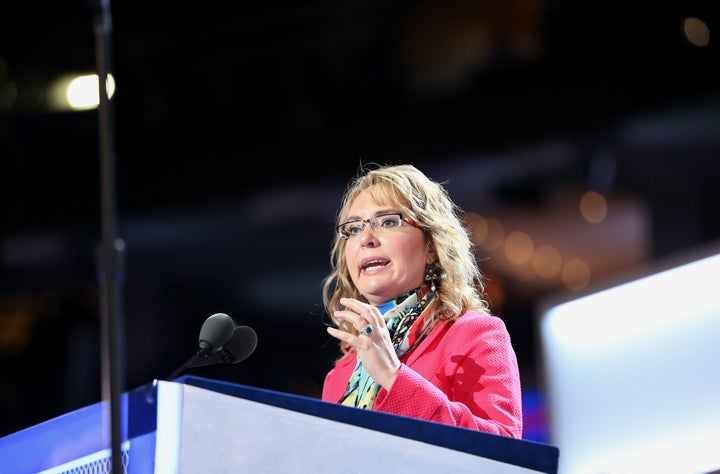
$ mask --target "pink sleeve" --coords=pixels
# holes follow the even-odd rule
[[[502,320],[493,316],[483,315],[479,318],[464,317],[449,327],[433,350],[426,350],[414,359],[411,354],[402,365],[398,376],[390,391],[381,389],[374,406],[375,410],[463,427],[516,438],[522,438],[522,409],[519,370],[509,335]]]
[[[322,392],[321,396],[322,400],[330,402],[339,402],[346,389],[348,381],[356,363],[356,358],[354,355],[342,360],[326,374],[322,388]]]

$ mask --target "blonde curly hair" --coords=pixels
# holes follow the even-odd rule
[[[336,225],[346,221],[350,207],[359,194],[370,189],[374,200],[379,204],[397,208],[405,218],[414,221],[425,234],[428,248],[437,254],[434,271],[439,275],[435,297],[429,307],[429,315],[441,320],[454,320],[470,308],[489,313],[489,306],[484,296],[483,276],[477,264],[473,242],[460,217],[461,211],[451,199],[443,185],[432,180],[414,166],[409,164],[380,166],[375,164],[362,165],[357,176],[350,181],[344,195],[336,221]],[[367,302],[352,282],[344,255],[346,243],[336,232],[332,245],[330,256],[331,271],[323,281],[322,290],[325,311],[337,326],[341,323],[333,317],[335,310],[341,309],[340,297],[348,297]],[[354,331],[341,325],[342,329]]]

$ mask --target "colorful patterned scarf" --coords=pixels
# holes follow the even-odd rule
[[[434,318],[423,318],[423,312],[435,295],[428,285],[424,285],[378,307],[385,319],[397,356],[401,358],[420,343],[431,330],[434,325]],[[356,366],[349,380],[346,392],[340,400],[340,404],[353,406],[365,409],[372,409],[376,395],[381,387],[369,375],[358,358]]]

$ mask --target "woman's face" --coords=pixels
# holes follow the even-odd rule
[[[374,229],[368,222],[360,234],[347,240],[345,248],[345,257],[351,279],[361,294],[373,305],[379,305],[388,301],[423,284],[426,265],[435,261],[436,257],[433,252],[428,252],[425,237],[423,231],[403,221],[399,227],[383,231]],[[372,199],[372,188],[359,194],[350,207],[347,220],[366,219],[389,212],[399,212],[399,209],[382,206]]]

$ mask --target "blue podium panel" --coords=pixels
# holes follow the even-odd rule
[[[466,429],[327,403],[320,400],[191,376],[185,376],[173,381],[156,381],[124,394],[123,461],[131,474],[156,473],[335,473],[340,469],[355,472],[385,472],[402,473],[433,472],[512,474],[542,473],[557,474],[558,448],[544,444],[498,436]],[[0,473],[17,474],[29,473],[106,472],[110,470],[109,430],[105,403],[98,403],[15,433],[0,439]]]
[[[46,473],[100,473],[110,472],[110,409],[108,403],[100,402],[68,413],[4,437],[0,438],[0,474]],[[153,472],[158,405],[158,383],[154,382],[122,395],[121,401],[122,413],[131,415],[122,418],[122,430],[124,442],[122,446],[124,461],[130,472]],[[129,456],[131,442],[133,455]]]

